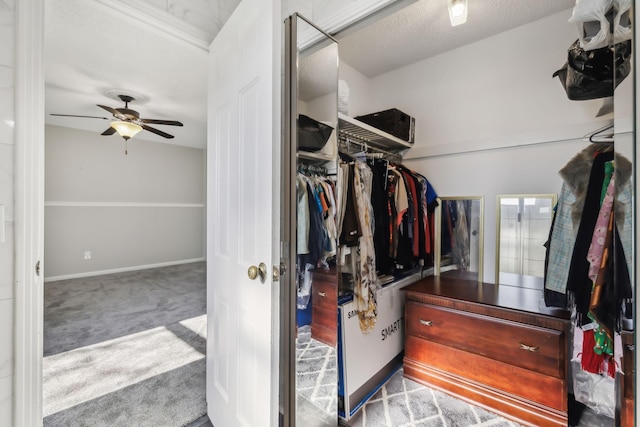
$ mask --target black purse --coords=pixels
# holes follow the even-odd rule
[[[580,47],[579,41],[577,39],[568,50],[567,62],[552,77],[558,77],[567,95],[570,100],[585,100],[602,98],[612,96],[615,88],[629,75],[631,68],[631,40],[615,44],[613,48],[607,47],[586,51]]]
[[[322,123],[307,116],[300,114],[297,122],[298,150],[311,151],[311,152],[320,150],[324,147],[332,133],[333,129],[332,127]]]

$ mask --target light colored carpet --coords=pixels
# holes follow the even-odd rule
[[[185,425],[205,415],[206,281],[204,262],[49,283],[45,287],[45,307],[43,381],[44,426],[161,426],[176,427]]]

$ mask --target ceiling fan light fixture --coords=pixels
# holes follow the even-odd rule
[[[467,20],[468,0],[448,0],[448,8],[451,25],[454,26],[464,24]]]
[[[135,123],[124,121],[115,121],[111,123],[111,127],[115,129],[118,134],[126,140],[127,140],[133,137],[138,133],[144,129]]]

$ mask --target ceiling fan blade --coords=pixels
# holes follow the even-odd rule
[[[140,119],[141,122],[149,124],[158,124],[176,126],[183,126],[182,122],[169,120],[153,119]]]
[[[114,115],[114,117],[115,117],[121,120],[125,120],[126,118],[126,116],[125,116],[117,110],[111,107],[98,104],[97,105],[97,106],[104,109]]]
[[[111,120],[109,119],[104,117],[94,116],[79,115],[63,114],[56,114],[52,113],[49,115],[53,116],[70,117],[89,118],[93,118],[107,120]]]
[[[107,136],[110,135],[114,134],[116,131],[116,129],[112,127],[110,127],[104,131],[101,135]]]
[[[156,134],[165,138],[171,139],[175,137],[174,136],[154,128],[148,126],[144,124],[139,125],[144,129],[148,131]]]

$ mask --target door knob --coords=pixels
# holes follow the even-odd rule
[[[248,277],[252,280],[254,280],[259,276],[262,283],[264,283],[266,279],[267,273],[267,268],[266,264],[262,262],[257,267],[253,265],[249,267],[248,272]]]

